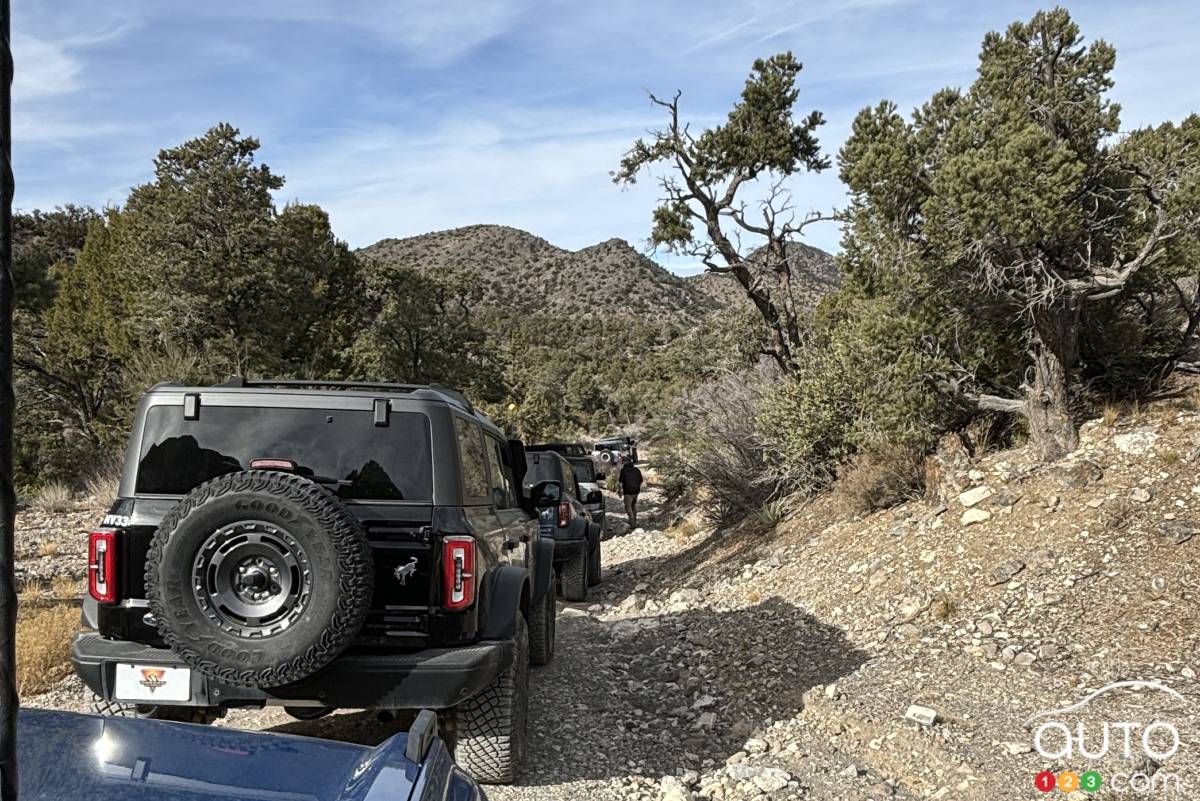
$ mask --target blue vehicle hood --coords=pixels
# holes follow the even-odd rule
[[[195,801],[230,798],[269,801],[401,801],[425,797],[434,784],[443,789],[435,797],[476,798],[472,788],[457,787],[466,779],[454,769],[443,744],[436,740],[422,767],[404,757],[406,734],[396,735],[375,748],[286,735],[243,732],[233,729],[125,718],[22,709],[18,734],[20,795],[23,801]]]

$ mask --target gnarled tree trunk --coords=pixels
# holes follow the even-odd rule
[[[1071,411],[1070,396],[1072,376],[1077,360],[1078,329],[1080,324],[1079,301],[1069,297],[1050,307],[1034,311],[1034,327],[1032,385],[1026,387],[1026,397],[1023,413],[1027,420],[1032,445],[1043,461],[1053,461],[1076,449],[1079,443],[1077,423]]]

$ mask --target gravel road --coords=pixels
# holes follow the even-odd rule
[[[515,786],[488,788],[490,799],[568,800],[641,799],[688,801],[696,792],[710,798],[847,799],[840,774],[860,770],[830,748],[824,738],[802,732],[772,738],[772,725],[794,719],[803,705],[801,695],[853,671],[866,657],[846,643],[841,631],[821,624],[799,609],[774,598],[741,608],[707,606],[701,589],[673,584],[698,541],[663,533],[654,493],[646,493],[646,526],[604,542],[604,579],[585,604],[560,604],[556,654],[552,663],[531,672],[530,748],[522,774]],[[374,745],[406,727],[406,720],[383,722],[374,712],[341,712],[316,721],[298,722],[276,709],[233,711],[217,725],[290,733]],[[87,702],[81,686],[72,677],[50,693],[28,700],[29,705],[84,710]],[[901,798],[891,786],[879,785],[881,792],[861,798]],[[805,659],[796,659],[796,648],[808,650]]]

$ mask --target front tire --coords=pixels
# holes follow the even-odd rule
[[[563,565],[562,584],[563,596],[567,601],[576,602],[584,601],[587,597],[589,554],[587,550],[582,550],[573,556]]]
[[[512,663],[508,669],[483,690],[457,707],[454,716],[456,725],[455,762],[479,782],[491,784],[509,784],[515,779],[526,749],[528,695],[529,635],[524,616],[518,613]]]
[[[555,596],[556,576],[552,568],[548,586],[536,609],[531,611],[529,623],[529,643],[530,662],[534,665],[545,665],[551,661],[554,654],[557,608]]]

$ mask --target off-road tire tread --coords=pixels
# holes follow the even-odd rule
[[[147,719],[191,723],[203,725],[210,724],[221,717],[220,713],[210,708],[200,707],[146,705],[154,708],[152,712],[146,713],[138,711],[136,704],[104,699],[93,692],[89,706],[92,714],[104,716]]]
[[[364,624],[370,608],[374,581],[373,560],[369,543],[361,525],[339,501],[321,486],[303,477],[276,471],[249,470],[224,475],[197,486],[169,512],[155,532],[146,560],[145,583],[151,610],[159,622],[159,631],[167,646],[195,669],[232,685],[247,687],[279,687],[304,679],[324,667],[349,646]],[[299,655],[261,670],[246,669],[222,664],[197,651],[189,639],[181,636],[171,628],[171,617],[160,600],[158,568],[166,545],[173,531],[196,507],[225,495],[243,492],[267,492],[295,503],[313,515],[335,545],[340,581],[336,613],[322,635]]]
[[[456,733],[454,758],[458,764],[480,783],[497,784],[511,783],[515,778],[526,749],[526,726],[528,694],[529,635],[523,614],[518,616],[512,664],[487,687],[455,709]]]
[[[590,587],[600,585],[602,577],[602,565],[601,542],[597,534],[597,541],[594,547],[589,553],[588,586]]]
[[[554,657],[555,619],[557,612],[555,595],[556,575],[552,567],[549,583],[537,610],[530,618],[528,627],[529,635],[529,659],[531,664],[540,666],[548,664]]]
[[[109,701],[98,695],[93,694],[90,709],[92,714],[104,716],[135,718],[139,716],[134,705],[116,701]]]
[[[564,562],[562,580],[563,596],[567,601],[576,602],[584,601],[587,597],[589,553],[585,549]]]

